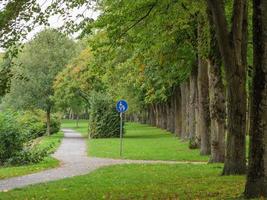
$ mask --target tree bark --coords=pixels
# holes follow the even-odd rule
[[[198,106],[199,110],[198,117],[198,125],[201,138],[200,153],[202,155],[208,155],[211,153],[210,142],[210,122],[209,101],[209,89],[207,86],[209,85],[208,78],[208,70],[207,61],[203,59],[199,59],[198,78]]]
[[[247,181],[245,189],[245,196],[249,198],[263,197],[267,197],[267,50],[267,39],[266,35],[267,29],[267,0],[255,0],[253,6],[254,13],[253,16],[253,29],[254,36],[253,40],[254,48],[254,65],[255,71],[253,79],[252,105],[251,109],[250,142],[249,168],[248,170]]]
[[[180,102],[181,108],[181,125],[182,123],[181,128],[181,139],[185,140],[186,138],[187,140],[187,133],[186,135],[187,127],[186,129],[187,125],[187,105],[186,96],[187,98],[186,83],[184,82],[180,84],[181,96],[181,104]]]
[[[189,117],[189,148],[192,149],[198,148],[199,144],[198,145],[198,140],[196,136],[196,109],[197,91],[197,65],[194,65],[191,72],[190,79],[190,98]]]
[[[199,101],[199,97],[198,90],[199,92],[198,85],[198,81],[197,79],[196,81],[196,85],[197,85],[196,89],[196,93],[195,108],[195,136],[196,134],[195,139],[197,146],[197,148],[200,148],[201,140],[200,126],[199,119],[199,107],[198,103]],[[197,74],[197,78],[198,80],[198,75]]]
[[[179,137],[181,137],[182,133],[182,119],[183,121],[182,111],[181,96],[181,92],[180,87],[176,87],[174,93],[174,99],[173,97],[174,104],[175,114],[174,118],[175,116],[174,126],[175,124],[175,135]]]
[[[174,133],[175,133],[175,118],[176,120],[175,115],[176,110],[175,112],[176,107],[175,106],[175,101],[176,97],[175,88],[173,94],[174,95],[172,95],[170,100],[171,102],[171,113],[172,117],[171,122],[171,132]]]
[[[209,162],[214,163],[220,162],[224,162],[225,156],[225,97],[224,88],[223,86],[221,74],[220,67],[217,65],[211,60],[210,59],[208,68],[209,70],[209,77],[210,99],[210,108],[211,130],[211,156]]]
[[[168,130],[167,129],[167,111],[168,107],[167,109],[167,103],[166,102],[161,104],[162,106],[162,129]]]
[[[246,60],[244,48],[247,44],[247,28],[246,24],[247,8],[247,4],[246,0],[235,0],[233,7],[232,27],[230,34],[228,31],[228,26],[224,9],[224,0],[208,0],[208,5],[212,13],[214,23],[218,42],[221,54],[225,68],[225,72],[227,84],[226,90],[227,92],[227,143],[225,163],[223,173],[224,175],[237,174],[244,174],[246,171],[245,144],[246,114],[246,102],[245,79],[246,62],[243,62]]]
[[[159,119],[158,114],[158,104],[156,103],[154,104],[155,116],[155,125],[157,128],[159,123],[158,120],[159,122],[158,117]]]
[[[155,113],[156,115],[155,110],[155,104],[151,104],[150,107],[150,112],[149,110],[150,114],[150,123],[152,126],[156,126],[156,117]]]
[[[172,133],[174,133],[175,129],[175,124],[174,126],[175,119],[174,110],[175,112],[174,103],[174,95],[176,94],[173,94],[166,103],[167,119],[167,130]]]
[[[190,110],[190,82],[189,79],[186,83],[185,92],[186,90],[186,139],[189,139],[190,132],[189,128],[190,124],[190,116],[189,118]]]
[[[218,45],[216,38],[215,32],[215,28],[212,22],[212,16],[210,10],[207,10],[207,12],[210,24],[210,47],[208,65],[209,90],[209,97],[210,115],[211,125],[210,129],[211,133],[211,156],[209,162],[212,163],[220,163],[224,162],[225,156],[225,132],[226,132],[225,128],[226,124],[225,123],[225,114],[226,110],[225,103],[225,91],[222,79],[222,75],[221,70],[222,62]]]
[[[163,128],[163,123],[162,114],[163,116],[162,106],[160,102],[158,105],[158,121],[159,125],[158,126],[159,128]]]
[[[166,123],[165,114],[165,107],[163,103],[160,103],[159,106],[159,127],[162,129],[166,129],[166,128],[165,121]]]
[[[157,124],[157,111],[156,107],[157,109],[157,104],[153,103],[153,111],[154,115],[153,126],[156,126]]]
[[[246,135],[249,135],[250,127],[250,122],[251,110],[251,106],[252,90],[252,83],[247,80],[248,87],[247,102],[247,109],[246,113],[247,111],[246,120]],[[253,71],[253,67],[252,66],[248,66],[247,69],[247,78],[252,80],[253,79],[252,75]]]

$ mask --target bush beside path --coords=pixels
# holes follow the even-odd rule
[[[38,163],[34,164],[30,164],[18,166],[4,166],[0,167],[0,180],[3,179],[19,176],[21,176],[34,173],[48,169],[54,168],[59,166],[60,162],[56,159],[52,157],[49,155],[48,157],[44,158],[44,160]],[[38,149],[49,149],[48,155],[49,154],[50,154],[56,151],[56,150],[59,146],[63,137],[63,132],[59,132],[50,136],[44,136],[40,138],[37,139],[39,143],[35,144]]]

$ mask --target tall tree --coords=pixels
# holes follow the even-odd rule
[[[17,65],[12,70],[14,75],[12,77],[10,93],[5,98],[6,103],[17,109],[24,109],[39,108],[45,110],[47,114],[47,134],[50,134],[50,115],[52,111],[54,103],[53,98],[54,92],[53,87],[53,82],[56,76],[65,66],[75,53],[75,43],[64,35],[55,30],[48,29],[40,33],[31,41],[27,44],[22,52],[18,55],[18,59],[16,61]]]
[[[247,0],[235,0],[233,3],[233,9],[232,24],[230,32],[228,30],[228,25],[225,13],[225,6],[223,0],[208,0],[208,6],[212,13],[214,25],[221,54],[225,68],[225,73],[227,84],[226,88],[227,92],[227,141],[226,156],[223,174],[227,175],[230,174],[244,174],[246,171],[245,144],[246,116],[246,101],[245,78],[247,42]]]
[[[267,29],[267,0],[254,0],[253,3],[253,32],[254,54],[254,66],[253,87],[251,107],[250,143],[249,162],[249,167],[245,192],[246,197],[253,198],[262,196],[267,198],[267,50],[267,39],[266,35]]]

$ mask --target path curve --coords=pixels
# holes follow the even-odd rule
[[[199,164],[206,164],[203,162],[194,162],[172,161],[160,161],[138,160],[128,160],[116,159],[102,158],[88,157],[86,151],[86,140],[78,133],[70,129],[63,129],[64,133],[64,137],[60,146],[57,151],[53,155],[53,157],[59,160],[61,163],[60,167],[32,174],[6,179],[0,180],[0,191],[5,191],[17,188],[21,188],[30,185],[52,181],[80,175],[84,175],[89,173],[101,167],[105,166],[118,164],[143,163],[154,163],[177,164],[181,163],[186,164],[186,163]]]

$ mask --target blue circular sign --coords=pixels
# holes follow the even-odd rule
[[[118,112],[123,113],[127,111],[128,109],[128,103],[124,100],[119,100],[117,103],[116,108]]]

